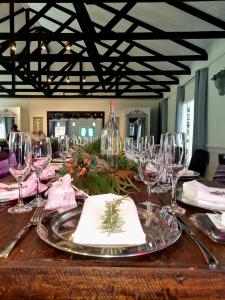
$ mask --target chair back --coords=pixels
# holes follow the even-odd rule
[[[219,164],[214,174],[213,178],[213,182],[219,182],[225,184],[225,154],[218,154],[218,158]]]
[[[205,150],[201,149],[196,149],[193,154],[188,168],[190,170],[192,170],[200,173],[200,176],[204,176],[206,169],[209,163],[209,152]]]

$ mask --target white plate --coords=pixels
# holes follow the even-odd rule
[[[182,177],[196,177],[200,176],[200,173],[195,171],[189,170],[185,171],[181,176]]]
[[[181,194],[181,195],[177,197],[177,200],[183,203],[196,207],[203,208],[208,210],[219,211],[225,211],[225,204],[222,205],[208,202],[206,201],[200,201],[202,202],[195,201],[185,197]]]

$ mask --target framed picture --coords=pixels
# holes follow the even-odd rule
[[[34,134],[43,133],[43,117],[33,117],[33,132]]]

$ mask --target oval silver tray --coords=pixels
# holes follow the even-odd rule
[[[71,253],[82,255],[108,258],[111,257],[122,257],[137,256],[155,252],[168,247],[177,241],[181,234],[181,230],[176,219],[156,205],[151,205],[150,210],[147,210],[142,208],[138,208],[138,214],[144,231],[146,235],[146,243],[141,245],[127,246],[111,246],[105,245],[107,246],[97,245],[99,246],[77,244],[72,242],[71,239],[72,234],[76,229],[82,210],[82,206],[78,206],[77,208],[61,213],[54,211],[43,217],[41,222],[37,227],[37,232],[40,238],[48,244],[58,249]]]

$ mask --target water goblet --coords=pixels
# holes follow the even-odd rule
[[[154,160],[147,159],[145,158],[146,159],[141,159],[138,165],[138,172],[141,179],[147,187],[147,193],[148,195],[147,202],[150,202],[151,190],[152,186],[155,185],[158,180],[159,172],[157,165]]]
[[[22,196],[22,184],[25,177],[29,174],[30,170],[30,152],[31,146],[29,145],[30,141],[27,137],[23,132],[11,132],[9,138],[9,168],[10,172],[16,179],[18,183],[19,188],[19,192],[18,201],[17,205],[9,208],[8,211],[10,213],[18,213],[29,212],[33,208],[24,204]]]
[[[36,197],[28,204],[32,207],[35,207],[44,206],[46,201],[42,197],[39,191],[39,189],[40,177],[43,171],[50,163],[52,157],[52,153],[51,142],[49,138],[45,137],[34,137],[32,140],[32,163],[31,167],[34,172],[36,175],[37,180]]]
[[[168,135],[166,143],[166,153],[165,153],[167,168],[169,175],[171,179],[172,187],[172,191],[171,204],[163,207],[168,211],[168,212],[174,215],[180,215],[185,214],[186,210],[182,207],[178,206],[176,198],[176,189],[177,183],[180,177],[184,171],[185,161],[184,162],[185,148],[185,135],[182,133],[175,133],[177,134],[172,134]]]
[[[59,155],[65,163],[65,161],[68,155],[69,149],[69,137],[66,135],[62,135],[58,137],[58,145]]]

